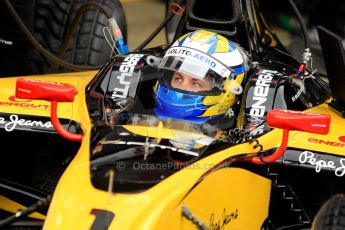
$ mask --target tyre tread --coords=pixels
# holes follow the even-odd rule
[[[110,56],[111,50],[104,37],[103,32],[103,27],[107,26],[107,19],[105,15],[101,14],[98,10],[92,9],[85,11],[80,20],[72,39],[72,45],[67,50],[63,60],[78,65],[88,65],[95,66],[104,64]],[[81,5],[86,2],[92,2],[89,0],[36,0],[35,20],[34,33],[40,44],[54,54],[57,55],[61,50],[68,31],[75,14]],[[102,5],[109,15],[113,15],[116,19],[123,32],[125,39],[127,35],[126,19],[123,8],[119,0],[92,0]],[[37,60],[36,66],[41,73],[45,73],[51,64],[51,62],[42,57],[43,60]],[[61,67],[58,72],[72,71]]]
[[[314,218],[312,229],[315,230],[336,230],[345,229],[345,195],[343,194],[336,194],[326,201],[316,215],[315,220]]]

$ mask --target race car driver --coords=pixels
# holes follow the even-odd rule
[[[246,64],[248,58],[238,45],[221,35],[205,30],[198,30],[188,33],[180,38],[168,49],[160,62],[159,67],[161,74],[155,89],[155,100],[156,104],[154,110],[155,114],[161,118],[171,118],[190,122],[199,123],[207,122],[218,127],[220,129],[226,129],[231,128],[234,124],[234,118],[232,108],[238,100],[238,96],[242,93],[242,84],[245,80]],[[184,137],[179,137],[169,142],[178,148],[188,149],[194,149],[198,148],[196,142],[192,138]]]

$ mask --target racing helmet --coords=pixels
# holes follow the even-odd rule
[[[177,40],[166,52],[159,64],[159,68],[161,75],[155,87],[155,106],[154,111],[156,115],[162,118],[172,118],[199,123],[227,114],[232,105],[236,102],[236,96],[242,92],[242,82],[245,76],[245,64],[246,56],[238,45],[224,37],[216,33],[204,30],[198,30],[184,35]],[[172,81],[177,73],[188,76],[201,81],[207,81],[210,86],[208,90],[192,91],[174,87]]]

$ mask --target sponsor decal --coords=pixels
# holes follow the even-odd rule
[[[111,97],[115,102],[117,98],[125,98],[129,95],[130,85],[132,81],[130,79],[133,75],[134,70],[136,65],[140,59],[140,58],[144,56],[143,54],[129,54],[124,60],[119,68],[120,74],[116,76],[115,81],[116,79],[116,86],[113,90],[113,92]]]
[[[173,55],[189,56],[199,60],[199,61],[203,62],[208,65],[212,67],[216,67],[216,62],[205,55],[202,54],[202,53],[194,51],[193,53],[191,50],[187,50],[182,48],[173,48],[166,52],[168,56]]]
[[[0,101],[0,106],[13,107],[15,107],[23,109],[27,109],[42,110],[50,110],[51,106],[50,104],[45,105],[41,104],[35,104],[30,102],[33,100],[23,99],[19,99],[14,97],[16,96],[11,96],[7,99],[10,101]]]
[[[250,117],[250,122],[245,125],[245,129],[249,130],[251,135],[255,135],[253,136],[259,135],[263,133],[264,133],[265,129],[265,123],[267,121],[263,118],[257,117]]]
[[[266,107],[265,103],[266,103],[270,85],[272,81],[274,74],[276,74],[279,72],[275,71],[267,70],[263,70],[256,81],[256,83],[254,89],[254,94],[253,99],[254,103],[251,107],[249,114],[252,116],[257,117],[262,117],[265,115]]]
[[[339,139],[339,141],[345,142],[345,136],[341,136],[337,139]]]
[[[310,113],[301,111],[287,110],[280,110],[283,112],[289,114],[304,115],[309,115],[307,114],[321,116],[324,114],[316,113]]]
[[[0,43],[5,45],[9,45],[9,46],[13,45],[13,41],[2,39],[4,38],[0,38]]]
[[[337,159],[339,158],[333,158],[337,160],[324,159],[320,156],[316,156],[313,152],[307,151],[305,151],[300,154],[299,158],[299,162],[302,164],[308,164],[312,166],[315,166],[315,170],[318,174],[323,169],[334,170],[335,175],[339,177],[341,177],[345,175],[345,159],[343,158]]]
[[[327,127],[327,125],[325,124],[313,123],[311,124],[310,125],[310,126],[315,127]]]
[[[345,143],[343,143],[332,141],[319,139],[313,138],[308,138],[308,142],[324,145],[326,145],[330,146],[343,148],[345,147]]]
[[[39,80],[29,79],[25,78],[24,81],[36,83],[42,83],[50,85],[64,86],[66,84],[55,82],[47,81]]]
[[[211,214],[209,228],[211,230],[220,230],[225,228],[226,226],[227,225],[231,223],[229,222],[236,220],[238,216],[238,209],[235,210],[231,212],[229,212],[224,208],[222,212],[222,216],[220,219],[216,219],[216,218],[214,213]]]
[[[96,230],[100,229],[107,230],[109,227],[115,216],[116,215],[112,212],[107,210],[97,209],[92,209],[90,212],[90,214],[95,216],[95,218],[90,229],[91,230]]]
[[[49,121],[46,122],[42,121],[29,120],[21,118],[20,119],[18,115],[11,114],[6,120],[6,117],[0,117],[0,126],[3,126],[5,130],[5,131],[10,132],[17,128],[17,127],[24,128],[28,127],[29,128],[44,128],[48,129],[53,127],[52,123]]]
[[[265,129],[265,119],[266,103],[268,99],[269,89],[274,76],[275,75],[280,75],[280,73],[276,71],[270,70],[263,70],[258,77],[255,84],[253,94],[253,103],[250,108],[249,112],[250,118],[249,117],[250,122],[246,125],[246,129],[250,130],[250,133],[255,136],[264,133]]]
[[[31,99],[23,99],[17,98],[13,95],[14,96],[10,96],[8,99],[11,101],[16,102],[29,102],[33,100]]]
[[[230,70],[223,65],[222,63],[208,55],[204,53],[194,49],[185,47],[173,47],[175,48],[171,48],[166,52],[165,57],[174,56],[193,58],[197,60],[197,61],[207,65],[208,67],[223,77],[229,77],[230,75]]]
[[[303,92],[304,94],[304,86],[300,86],[300,88],[295,95],[291,97],[292,102],[294,102],[300,97]]]

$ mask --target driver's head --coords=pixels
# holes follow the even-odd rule
[[[173,88],[178,89],[189,92],[210,91],[212,90],[212,77],[210,76],[205,76],[204,79],[197,78],[192,75],[186,73],[180,72],[175,72],[173,76],[172,75],[171,86]]]
[[[156,102],[155,113],[162,118],[168,117],[195,122],[201,122],[224,115],[236,101],[236,95],[242,92],[241,84],[243,80],[245,71],[244,54],[239,49],[237,45],[226,38],[216,33],[203,30],[198,30],[187,34],[178,39],[166,52],[159,66],[161,72],[161,76],[155,90],[155,98]]]

